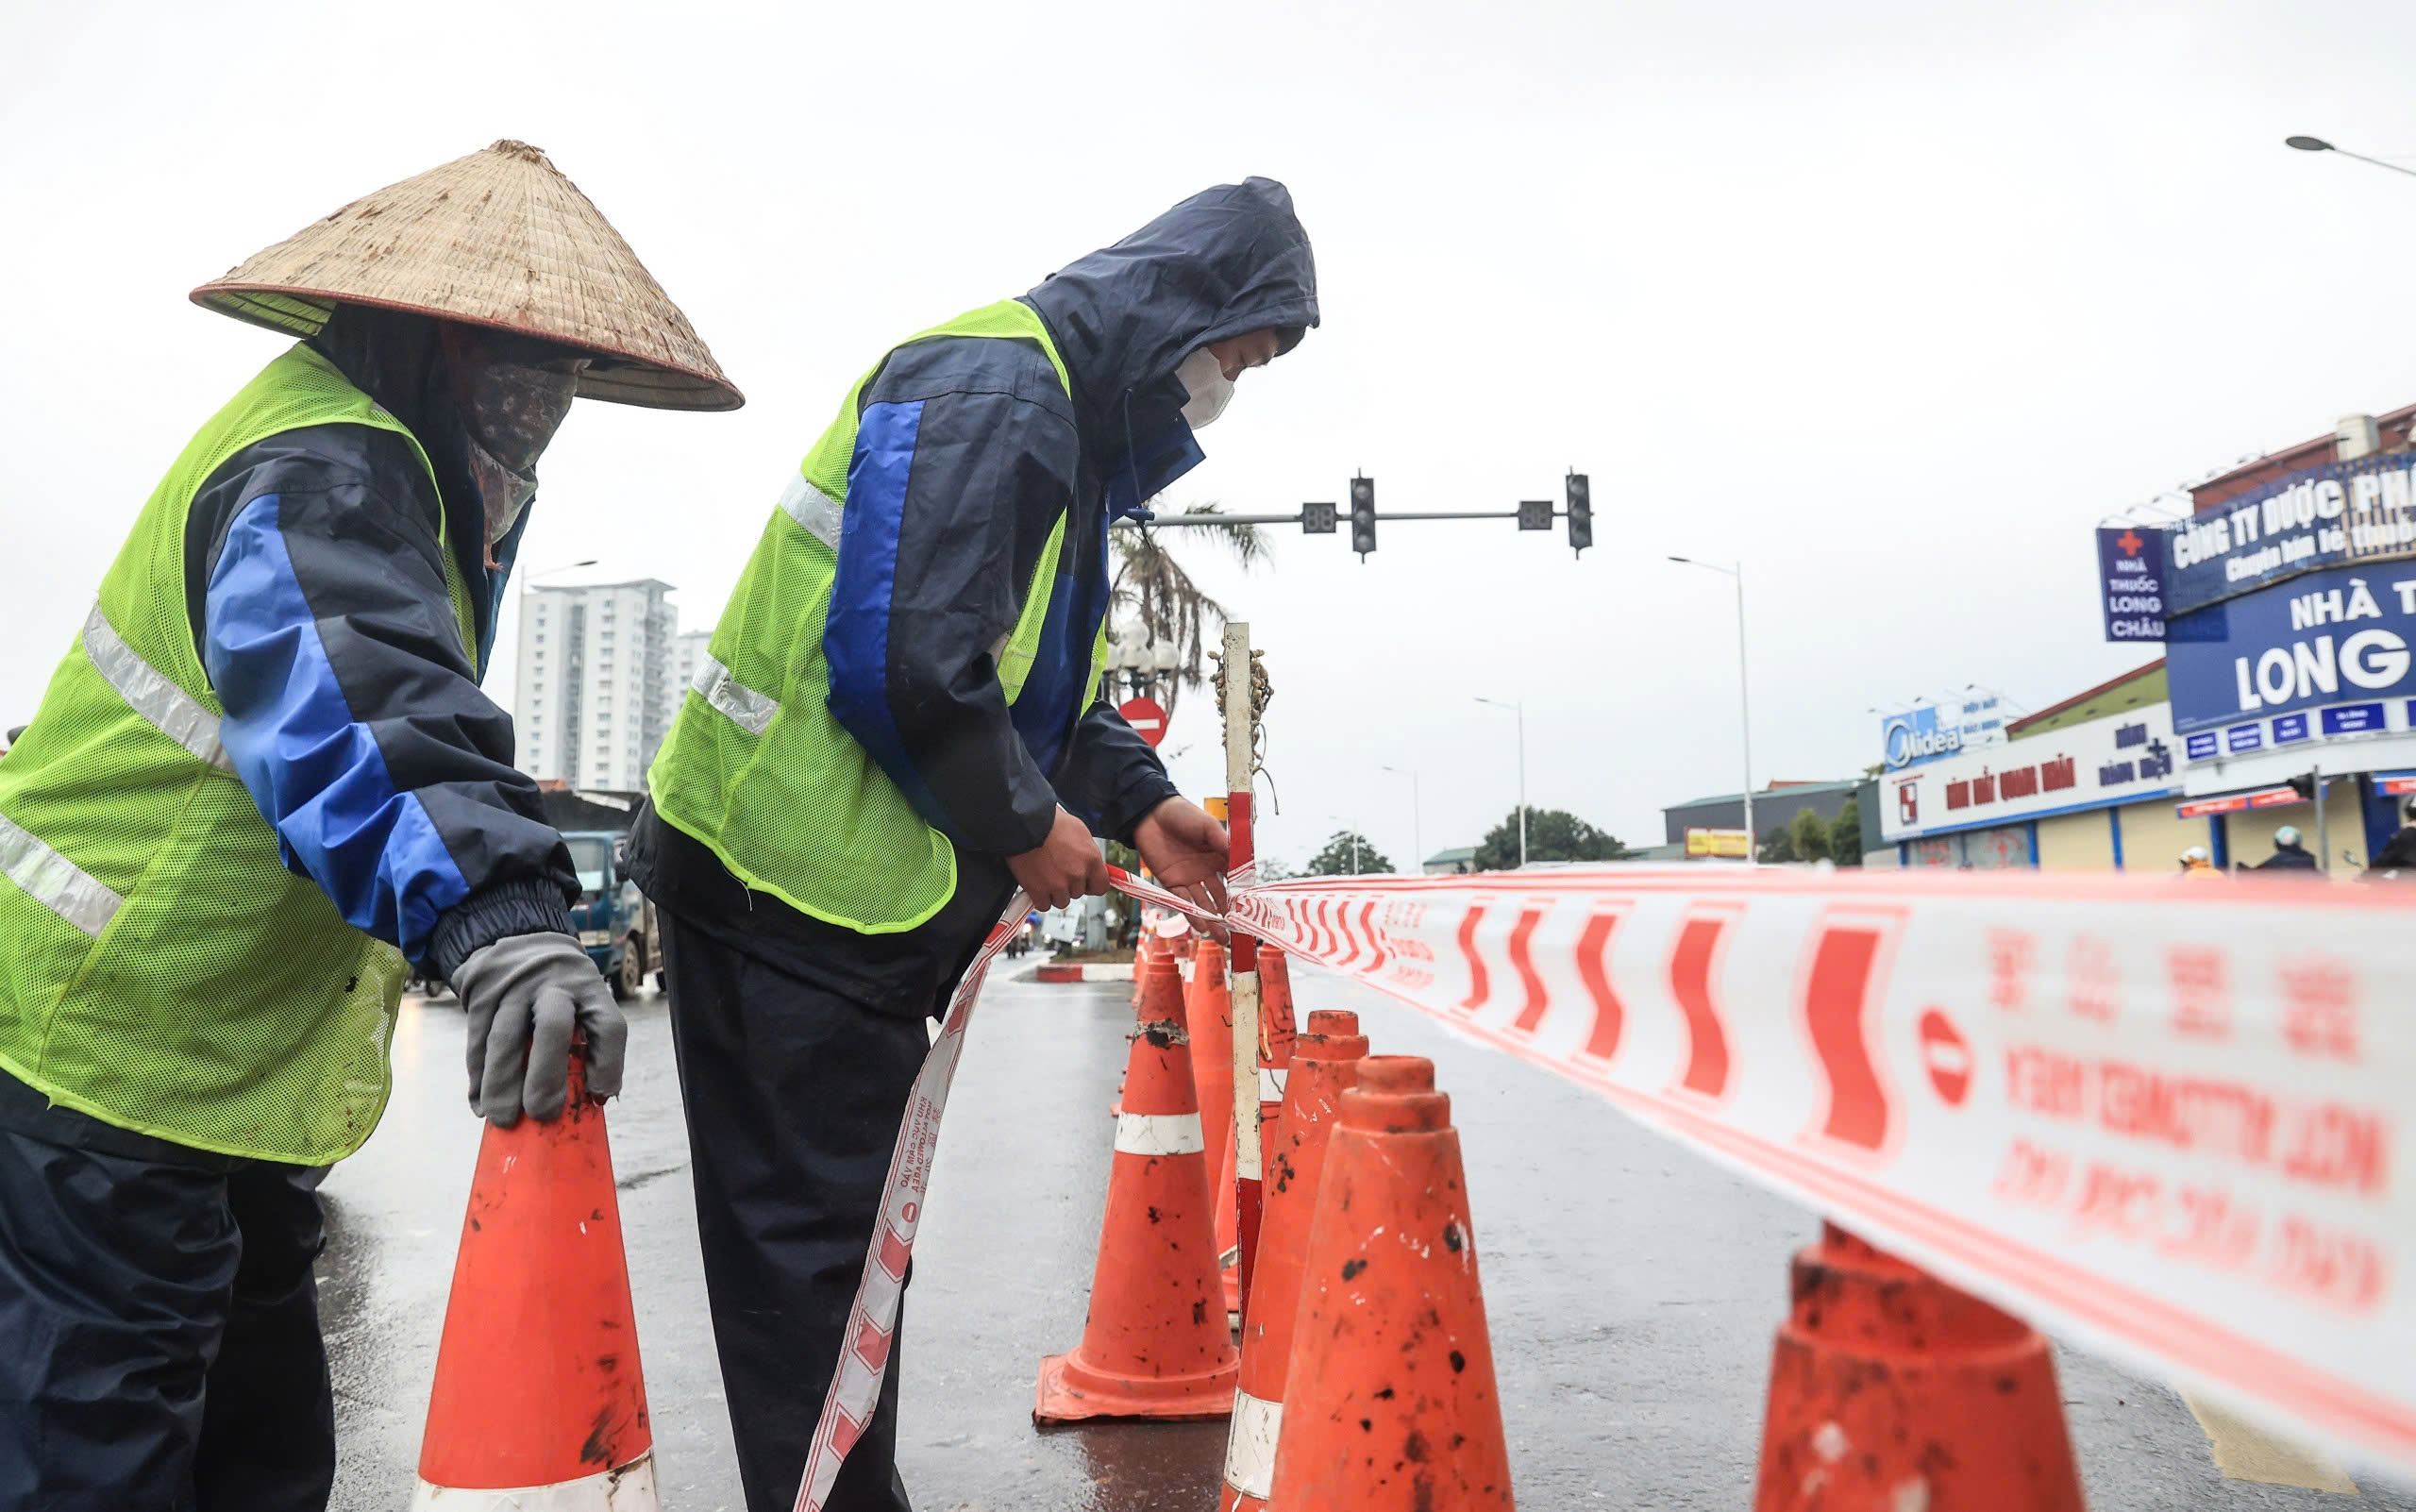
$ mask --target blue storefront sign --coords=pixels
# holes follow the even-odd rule
[[[2305,712],[2275,717],[2272,723],[2273,740],[2275,745],[2290,744],[2310,738],[2309,716]]]
[[[2166,636],[2164,581],[2169,563],[2168,531],[2125,526],[2097,529],[2097,561],[2106,641],[2162,641]]]
[[[2319,712],[2316,728],[2325,736],[2377,732],[2389,728],[2383,697],[2416,693],[2416,561],[2317,571],[2174,619],[2166,663],[2174,727],[2182,734],[2273,723],[2276,743],[2306,737],[2305,718],[2285,728],[2277,716]],[[2211,629],[2221,633],[2206,640],[2188,639],[2183,631]],[[2246,736],[2226,735],[2227,750],[2255,748],[2238,743]],[[2188,740],[2189,754],[2200,758],[2200,741]]]
[[[2416,457],[2404,450],[2327,463],[2290,474],[2257,491],[2198,512],[2169,532],[2170,564],[2163,580],[2163,611],[2169,619],[2350,561],[2380,562],[2416,553]]]

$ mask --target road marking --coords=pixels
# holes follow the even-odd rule
[[[2314,1489],[2351,1496],[2359,1495],[2357,1485],[2323,1452],[2284,1439],[2185,1392],[2182,1398],[2208,1437],[2213,1463],[2226,1479]]]

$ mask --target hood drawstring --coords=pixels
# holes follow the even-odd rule
[[[1128,387],[1122,392],[1120,409],[1126,448],[1127,472],[1132,484],[1132,501],[1131,509],[1112,516],[1111,523],[1127,512],[1146,527],[1154,520],[1154,512],[1147,508],[1142,493],[1142,482],[1137,467],[1137,451],[1131,417],[1132,388]]]

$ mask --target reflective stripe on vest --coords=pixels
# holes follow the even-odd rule
[[[796,523],[835,552],[841,544],[842,504],[831,498],[800,473],[792,477],[780,501],[780,506]]]
[[[738,682],[724,664],[709,654],[703,656],[692,686],[711,706],[752,735],[761,736],[780,711],[779,702],[771,697]]]
[[[97,939],[126,899],[36,836],[0,814],[0,870],[25,893],[85,934]]]
[[[232,772],[231,763],[220,741],[220,719],[144,660],[113,630],[96,602],[85,624],[81,640],[92,664],[137,714],[192,754],[220,769]]]

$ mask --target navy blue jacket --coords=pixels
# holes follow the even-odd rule
[[[326,425],[281,432],[233,454],[206,479],[187,514],[186,589],[196,650],[225,710],[220,734],[235,769],[276,832],[287,865],[315,882],[350,923],[394,945],[429,973],[446,977],[469,952],[503,935],[570,928],[567,903],[579,891],[565,847],[543,815],[535,781],[514,767],[512,719],[483,695],[445,583],[438,520],[473,599],[478,666],[484,666],[509,562],[527,513],[497,550],[502,569],[484,566],[482,509],[466,469],[466,441],[447,393],[432,322],[421,317],[344,309],[313,344],[354,382],[404,423],[428,454],[437,488],[401,436],[371,426]]]
[[[1004,859],[1043,844],[1061,803],[1100,835],[1121,839],[1174,789],[1154,753],[1096,693],[1089,664],[1111,588],[1107,529],[1184,475],[1204,456],[1180,413],[1185,395],[1175,371],[1190,353],[1224,338],[1274,328],[1287,349],[1318,319],[1312,251],[1282,184],[1257,177],[1193,195],[1125,240],[1073,262],[1023,296],[1046,325],[1070,378],[1071,396],[1032,343],[937,337],[897,349],[862,390],[847,517],[824,638],[832,713],[957,850],[959,891],[932,921],[897,935],[864,935],[818,921],[739,885],[706,849],[647,814],[632,837],[631,871],[662,906],[764,962],[864,1004],[919,1015],[935,1002],[1013,890]],[[990,653],[1015,618],[1055,520],[1067,520],[1040,652],[1015,704],[1006,702]],[[877,466],[884,455],[911,455],[911,465]]]

